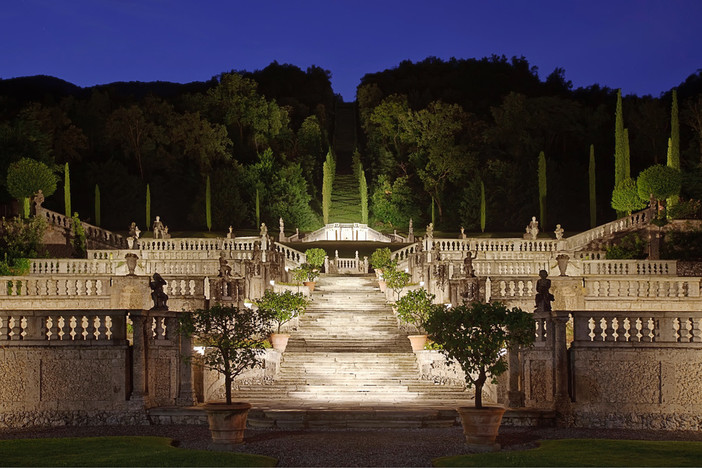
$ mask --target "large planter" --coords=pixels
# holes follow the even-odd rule
[[[313,292],[315,288],[316,282],[312,281],[307,281],[302,283],[308,287],[310,292]]]
[[[423,350],[428,340],[428,336],[426,334],[422,335],[408,335],[409,340],[413,351],[419,351]]]
[[[381,279],[381,280],[378,281],[379,287],[381,292],[385,293],[386,291],[387,285],[386,281]]]
[[[243,443],[244,434],[248,412],[251,408],[251,404],[240,402],[230,404],[222,403],[208,403],[203,406],[207,413],[213,444],[225,446]]]
[[[281,352],[281,353],[285,351],[290,335],[286,334],[272,333],[270,336],[270,340],[273,348]]]
[[[491,406],[482,408],[468,407],[460,407],[456,409],[460,415],[467,447],[474,450],[481,451],[495,451],[500,449],[500,445],[495,442],[505,409],[504,407]]]

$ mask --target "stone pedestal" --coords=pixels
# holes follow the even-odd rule
[[[113,277],[111,289],[111,308],[116,309],[127,309],[131,310],[138,309],[138,310],[151,308],[151,291],[149,285],[149,278],[146,276],[126,276],[122,277]]]

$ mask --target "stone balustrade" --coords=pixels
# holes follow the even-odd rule
[[[110,245],[119,248],[127,248],[127,240],[122,236],[105,229],[83,222],[81,222],[87,239],[103,244]],[[72,230],[73,224],[72,218],[66,216],[60,213],[41,207],[37,209],[37,215],[46,219],[49,224],[63,228],[68,230]]]
[[[56,259],[30,259],[30,275],[102,275],[115,273],[115,263],[109,261],[89,259],[67,259],[60,258]]]
[[[576,311],[571,312],[573,319],[574,341],[577,346],[588,346],[592,345],[603,346],[630,344],[657,343],[669,345],[691,343],[702,343],[702,311],[665,312],[653,311],[600,311],[596,312],[588,311]]]
[[[677,272],[676,266],[678,261],[672,260],[582,260],[582,274],[586,276],[591,275],[662,275],[676,276]]]
[[[0,315],[0,343],[21,341],[25,345],[35,342],[47,345],[70,342],[72,343],[81,342],[92,345],[105,345],[126,344],[126,330],[127,310],[104,310],[79,311],[63,310],[59,311],[43,310],[1,310]]]
[[[532,261],[526,260],[522,261],[516,260],[473,260],[473,265],[474,271],[477,276],[518,276],[522,275],[539,277],[538,276],[540,270],[545,270],[549,271],[549,261]]]
[[[566,239],[567,247],[568,250],[579,250],[586,246],[590,243],[597,240],[602,239],[615,233],[630,229],[643,227],[649,224],[652,216],[652,212],[649,208],[626,217],[624,217],[570,237]]]
[[[72,276],[53,275],[49,277],[17,276],[13,277],[0,277],[0,298],[9,296],[13,297],[26,296],[59,297],[93,296],[94,297],[109,296],[110,276],[92,276],[87,278]]]
[[[589,278],[584,281],[586,299],[603,298],[609,298],[626,299],[634,304],[633,299],[693,298],[700,298],[700,280],[696,278],[685,278],[681,277],[669,278],[653,277],[655,278],[638,279],[624,278],[615,280],[604,278]]]

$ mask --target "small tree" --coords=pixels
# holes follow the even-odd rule
[[[621,181],[615,188],[612,194],[611,206],[619,212],[631,214],[631,212],[646,208],[646,202],[641,199],[638,194],[636,181],[630,178]]]
[[[532,315],[518,308],[509,309],[501,303],[496,302],[489,304],[474,302],[469,305],[463,305],[455,307],[434,306],[425,323],[425,328],[433,341],[442,346],[441,351],[461,366],[466,376],[466,383],[475,387],[475,408],[482,408],[482,390],[489,377],[497,377],[507,369],[506,349],[518,346],[530,346],[535,340],[535,325]]]
[[[320,269],[308,263],[303,263],[296,269],[292,271],[293,275],[293,279],[298,283],[303,282],[314,282],[320,273]]]
[[[280,333],[282,325],[304,313],[309,302],[302,293],[293,293],[289,290],[282,293],[277,293],[270,290],[266,290],[263,297],[259,300],[256,303],[260,311],[270,317],[271,321],[277,323],[277,333]]]
[[[682,177],[680,171],[671,167],[658,164],[650,167],[640,173],[636,183],[639,198],[647,201],[652,197],[665,206],[665,200],[670,197],[679,193],[681,186]]]
[[[394,292],[397,297],[396,301],[399,300],[403,288],[409,284],[410,278],[409,274],[397,268],[396,262],[389,262],[383,270],[383,277],[388,285]]]
[[[44,163],[28,158],[23,158],[9,165],[7,173],[7,189],[9,194],[20,201],[23,201],[23,209],[25,218],[29,217],[29,200],[38,190],[42,190],[43,195],[47,197],[51,195],[55,192],[58,179],[51,169]]]
[[[83,227],[82,223],[77,212],[75,212],[72,217],[73,235],[74,233],[73,241],[74,253],[77,258],[86,258],[87,250],[87,244],[85,231]]]
[[[8,220],[4,218],[0,218],[0,252],[4,252],[4,259],[0,258],[12,266],[20,259],[25,258],[34,258],[46,256],[46,250],[43,244],[43,236],[48,226],[45,217],[35,217],[25,220],[18,217]]]
[[[264,311],[247,308],[240,308],[216,304],[208,310],[200,309],[192,313],[182,313],[179,319],[181,333],[197,338],[200,345],[205,346],[207,350],[200,360],[196,360],[195,363],[223,375],[225,379],[225,396],[227,404],[231,404],[232,382],[240,373],[249,368],[254,368],[260,365],[259,355],[263,353],[264,340],[270,333],[270,318]]]
[[[361,200],[361,222],[364,224],[368,224],[368,192],[366,176],[361,166],[360,172],[359,183],[359,188]]]
[[[397,301],[395,305],[397,310],[398,316],[404,322],[414,325],[419,329],[423,329],[426,321],[432,311],[435,295],[429,293],[423,288],[409,291],[404,296]]]
[[[314,267],[319,268],[324,264],[325,258],[327,254],[325,250],[320,248],[315,248],[311,249],[308,249],[305,251],[306,261],[308,263]]]
[[[389,248],[379,248],[374,251],[371,255],[370,260],[371,267],[375,270],[381,270],[387,267],[391,262],[391,252]]]

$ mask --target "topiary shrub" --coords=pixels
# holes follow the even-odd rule
[[[370,260],[371,265],[374,270],[383,269],[387,267],[391,262],[391,252],[389,248],[379,248],[374,251],[371,255]]]
[[[321,268],[324,264],[325,258],[327,254],[325,250],[320,248],[314,248],[312,249],[306,249],[305,254],[307,263],[316,268]]]

